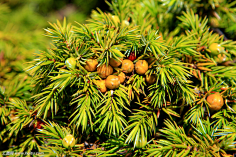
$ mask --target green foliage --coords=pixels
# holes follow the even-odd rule
[[[37,151],[42,152],[47,156],[80,156],[84,155],[99,156],[215,156],[226,156],[235,152],[236,129],[235,116],[235,101],[236,71],[235,67],[236,45],[235,41],[226,39],[224,34],[212,30],[216,28],[220,30],[222,25],[214,27],[211,21],[212,15],[216,17],[221,16],[225,18],[221,20],[235,19],[235,3],[230,1],[185,1],[167,0],[163,1],[145,0],[117,0],[107,4],[112,8],[112,13],[106,13],[98,9],[92,12],[91,17],[86,24],[77,23],[73,24],[67,23],[65,17],[63,22],[49,23],[50,27],[45,29],[46,36],[52,39],[51,47],[35,54],[35,59],[31,61],[26,69],[27,78],[19,83],[15,82],[10,88],[0,87],[0,102],[3,106],[0,111],[1,125],[1,142],[9,144],[6,150],[23,151]],[[126,80],[119,88],[102,93],[95,82],[101,79],[97,71],[89,72],[84,68],[87,60],[91,58],[97,59],[98,63],[97,67],[109,64],[111,58],[116,59],[122,56],[116,52],[121,52],[125,60],[135,54],[134,64],[140,60],[147,60],[149,64],[148,71],[143,75],[139,75],[132,72],[126,75]],[[207,98],[210,94],[219,92],[224,100],[224,106],[218,111],[211,111]],[[62,140],[68,134],[73,134],[76,139],[76,146],[69,149],[63,147]],[[210,47],[214,42],[222,48],[217,56],[213,55]],[[64,62],[70,57],[75,58],[76,68],[68,68]],[[152,74],[157,78],[153,85],[148,84],[145,76]],[[113,70],[118,73],[124,69],[118,67]],[[17,116],[15,120],[10,118],[11,114]],[[11,149],[10,147],[13,143],[19,144]],[[22,137],[17,137],[21,134],[26,134]],[[221,56],[225,57],[220,62]],[[92,142],[93,146],[88,150]],[[2,10],[7,11],[3,6]]]
[[[146,151],[151,154],[148,155],[151,156],[157,156],[161,155],[174,156],[185,156],[189,155],[194,156],[221,156],[222,154],[226,154],[225,151],[230,150],[235,150],[232,138],[218,138],[213,135],[217,134],[213,127],[211,125],[209,121],[209,119],[208,118],[205,122],[200,124],[202,125],[198,125],[198,128],[194,128],[193,134],[192,137],[187,136],[184,128],[182,127],[178,127],[176,123],[172,123],[172,122],[168,120],[163,123],[166,125],[166,128],[160,130],[160,131],[165,138],[157,141],[153,143],[157,143],[149,146],[152,147]],[[227,143],[227,147],[225,147],[226,142]]]

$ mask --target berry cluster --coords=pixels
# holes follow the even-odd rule
[[[94,58],[88,58],[84,67],[88,72],[92,72],[96,71],[101,80],[95,80],[94,82],[102,93],[106,93],[107,89],[113,90],[116,89],[122,84],[126,81],[127,76],[126,75],[131,73],[135,73],[139,75],[145,75],[145,74],[148,70],[149,66],[147,61],[145,60],[137,60],[135,64],[132,62],[136,60],[136,56],[133,51],[130,54],[127,58],[118,50],[114,51],[121,57],[117,58],[110,58],[109,60],[109,64],[107,65],[105,64],[98,66],[98,60]],[[76,59],[74,58],[68,58],[65,63],[67,68],[71,68],[72,69],[76,68]],[[155,83],[157,79],[155,74],[150,74],[152,75],[146,75],[146,82],[150,85]]]

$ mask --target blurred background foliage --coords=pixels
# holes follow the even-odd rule
[[[34,53],[39,53],[49,47],[49,39],[42,35],[45,33],[43,29],[49,27],[48,21],[53,22],[57,20],[62,20],[65,16],[68,21],[72,23],[75,21],[82,23],[90,16],[91,10],[97,7],[106,10],[108,7],[104,1],[94,0],[67,0],[69,1],[61,0],[2,0],[0,3],[0,86],[2,89],[0,95],[0,99],[6,99],[7,102],[8,97],[20,97],[27,100],[31,97],[29,93],[32,86],[31,78],[28,74],[24,72],[24,68],[28,66],[24,63],[30,61],[34,58]],[[13,88],[16,92],[12,92]],[[1,95],[5,95],[5,97],[1,96]]]

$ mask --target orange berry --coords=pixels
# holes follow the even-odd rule
[[[100,80],[96,81],[96,85],[100,88],[98,89],[103,93],[105,93],[107,90],[105,83],[105,80]]]
[[[115,89],[119,87],[120,83],[119,77],[114,75],[109,75],[106,79],[105,84],[108,89]]]
[[[116,60],[112,58],[110,58],[109,64],[113,67],[119,67],[122,63],[123,59],[121,58],[119,58],[121,61]]]
[[[122,71],[118,76],[121,84],[124,83],[126,76]]]
[[[146,82],[150,85],[154,84],[155,83],[156,83],[157,78],[155,74],[150,74],[152,75],[146,75]]]
[[[97,68],[98,75],[102,78],[105,78],[113,73],[113,69],[110,65],[106,66],[105,64]]]
[[[207,97],[207,102],[210,104],[209,109],[213,111],[217,111],[221,109],[224,104],[223,98],[220,94],[220,93],[217,92],[217,93],[212,94]]]
[[[116,49],[112,49],[112,53],[115,53],[113,55],[117,56],[117,58],[118,56],[120,60],[118,60],[114,58],[110,58],[109,63],[112,67],[119,67],[122,63],[124,55],[118,50]]]
[[[132,72],[134,68],[134,65],[132,61],[128,59],[124,59],[126,60],[123,60],[122,65],[122,67],[121,67],[123,71],[123,72],[128,73]]]
[[[95,71],[97,67],[98,63],[96,59],[88,59],[86,62],[85,69],[90,72]]]
[[[145,74],[148,70],[148,64],[146,60],[138,60],[140,61],[136,62],[135,67],[136,72],[141,75]]]

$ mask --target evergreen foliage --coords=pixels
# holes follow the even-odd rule
[[[236,65],[236,43],[232,37],[235,33],[234,24],[236,14],[234,1],[217,0],[213,1],[153,0],[115,0],[108,4],[113,12],[103,12],[99,9],[93,11],[90,18],[86,24],[77,23],[73,24],[67,23],[66,19],[52,23],[45,30],[45,35],[51,39],[51,48],[36,54],[34,60],[29,62],[25,72],[31,80],[32,84],[26,79],[10,87],[11,94],[6,93],[4,87],[0,87],[1,119],[0,142],[8,147],[3,151],[26,152],[40,152],[45,156],[174,156],[231,156],[235,153],[236,129],[235,117],[236,113]],[[118,62],[121,58],[125,59],[135,55],[134,65],[140,60],[146,60],[148,64],[148,71],[143,75],[137,74],[135,70],[126,74],[125,82],[120,84],[119,88],[102,92],[96,81],[102,80],[98,71],[89,72],[84,68],[90,58],[98,60],[97,67],[108,66],[111,58]],[[217,111],[212,109],[212,104],[207,100],[208,96],[219,92],[224,101],[223,107]],[[76,143],[74,147],[64,148],[62,141],[69,133],[75,137]],[[147,76],[154,76],[155,80],[153,84],[148,83]],[[125,69],[116,66],[113,71],[118,74]],[[70,63],[66,64],[68,58],[74,58]],[[216,26],[217,22],[211,19],[218,19],[220,24]],[[28,90],[30,85],[31,95]],[[214,42],[218,47],[214,48]]]

